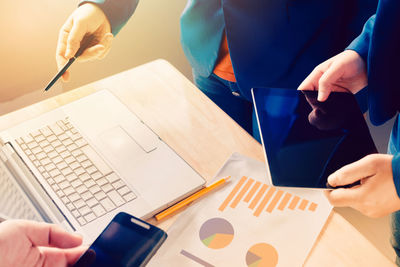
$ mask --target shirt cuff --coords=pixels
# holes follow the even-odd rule
[[[80,6],[86,3],[93,3],[99,6],[103,11],[107,17],[109,21],[111,26],[111,30],[114,36],[118,34],[118,33],[127,22],[134,12],[137,6],[139,0],[81,0],[78,6]]]
[[[397,194],[399,197],[400,199],[400,153],[398,153],[394,155],[392,161],[392,169],[393,179]]]
[[[375,22],[375,15],[374,15],[370,17],[370,18],[365,24],[362,33],[345,49],[348,50],[353,50],[359,54],[363,59],[366,63],[368,59],[368,55],[370,44],[371,35],[372,35]]]

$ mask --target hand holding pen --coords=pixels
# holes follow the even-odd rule
[[[79,61],[86,61],[104,58],[110,50],[113,38],[110,24],[105,14],[97,5],[90,3],[85,3],[75,10],[66,21],[60,30],[57,46],[56,55],[56,59],[59,72],[64,71],[60,76],[62,77],[64,81],[69,81],[70,73],[67,68],[75,61],[74,56]]]

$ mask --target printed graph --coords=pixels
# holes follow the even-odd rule
[[[276,249],[272,246],[270,244],[264,243],[260,243],[253,245],[248,251],[246,255],[246,263],[248,267],[274,267],[277,265],[278,261],[278,253]]]
[[[204,245],[209,248],[216,249],[220,249],[225,247],[230,244],[234,237],[234,230],[232,225],[226,220],[222,218],[213,218],[206,221],[201,227],[199,233],[200,239]]]
[[[257,217],[264,211],[270,213],[276,210],[283,211],[286,209],[293,210],[297,209],[303,211],[313,212],[318,208],[318,204],[284,191],[257,181],[255,183],[254,179],[243,176],[234,187],[227,197],[219,207],[219,211],[224,211],[228,206],[234,210],[241,201],[242,201],[248,204],[248,208],[253,211],[253,215]]]

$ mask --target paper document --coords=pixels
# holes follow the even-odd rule
[[[231,176],[231,180],[219,189],[203,198],[196,201],[184,212],[180,216],[168,231],[168,238],[149,264],[149,266],[230,266],[271,267],[275,266],[290,267],[302,266],[328,217],[332,208],[320,190],[278,188],[268,185],[266,177],[266,169],[263,163],[235,153],[228,160],[217,174],[215,179]]]

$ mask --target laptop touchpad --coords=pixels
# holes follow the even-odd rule
[[[123,165],[127,164],[131,164],[137,159],[143,157],[146,153],[133,137],[124,129],[120,125],[105,131],[98,136],[106,148],[108,153],[107,158],[114,163],[117,162]]]

